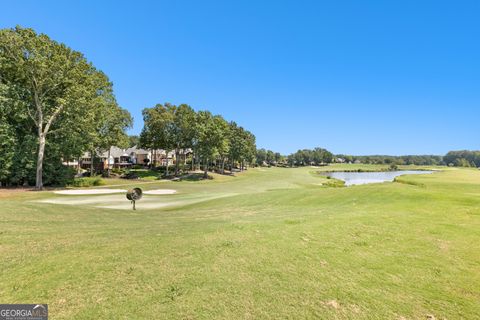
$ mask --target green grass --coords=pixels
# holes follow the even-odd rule
[[[375,166],[338,165],[324,168],[306,168],[292,169],[270,168],[253,169],[234,177],[215,175],[213,180],[173,182],[169,181],[123,182],[125,188],[141,184],[144,189],[177,189],[179,194],[162,196],[163,201],[177,201],[175,206],[147,211],[139,200],[138,211],[103,209],[92,206],[78,206],[41,203],[36,201],[62,197],[51,192],[0,192],[0,302],[5,303],[49,303],[50,319],[293,319],[423,319],[432,314],[438,319],[480,319],[480,170],[440,168],[444,171],[428,175],[402,176],[400,182],[336,188],[321,185],[327,180],[315,173],[320,170],[367,169]]]
[[[100,177],[83,177],[81,178],[75,178],[70,186],[71,187],[84,187],[101,186],[106,184],[106,182]]]
[[[161,172],[147,169],[131,169],[127,171],[135,174],[140,178],[138,179],[147,180],[159,180],[161,177]]]

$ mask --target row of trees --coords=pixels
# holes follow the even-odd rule
[[[227,122],[221,115],[214,115],[208,111],[201,111],[195,112],[189,105],[183,104],[177,106],[166,102],[143,110],[144,127],[139,138],[140,146],[154,150],[160,149],[175,150],[176,157],[175,175],[179,174],[179,163],[184,150],[189,149],[193,150],[192,167],[201,163],[204,167],[204,176],[207,177],[210,164],[216,164],[223,174],[227,163],[230,168],[239,165],[242,171],[246,163],[252,163],[255,158],[255,135],[239,126],[234,122]],[[168,164],[166,169],[168,174]]]
[[[257,149],[256,152],[256,164],[261,166],[264,165],[275,166],[279,164],[283,164],[285,161],[286,157],[281,155],[280,153],[269,150],[263,148],[261,149]]]
[[[463,150],[459,151],[451,151],[446,154],[443,158],[445,164],[450,166],[473,167],[480,167],[480,151],[474,151]]]
[[[256,161],[257,165],[285,165],[292,166],[319,165],[328,164],[333,162],[352,163],[376,164],[399,165],[439,165],[462,166],[480,166],[480,151],[455,151],[449,152],[445,157],[434,155],[417,155],[395,156],[381,155],[359,156],[346,155],[342,154],[334,155],[326,149],[320,148],[316,148],[312,150],[308,149],[299,150],[288,156],[284,156],[277,152],[263,149],[258,149],[256,155]]]
[[[340,159],[347,163],[353,163],[358,162],[368,164],[379,164],[412,165],[444,165],[442,156],[432,155],[413,155],[397,156],[379,155],[357,156],[339,154],[334,157],[339,160]]]
[[[296,152],[287,156],[284,156],[279,153],[270,150],[262,149],[258,149],[256,152],[256,161],[257,165],[290,166],[320,165],[327,164],[333,162],[334,157],[332,153],[325,149],[321,148],[316,148],[312,150],[308,149],[299,150]]]
[[[292,154],[287,157],[287,161],[288,165],[293,166],[318,165],[322,165],[332,163],[334,157],[332,153],[326,149],[317,147],[312,150],[308,149],[299,150]]]
[[[42,189],[45,184],[60,184],[73,175],[72,171],[62,165],[62,161],[79,157],[84,151],[107,147],[127,141],[125,130],[132,125],[132,116],[117,104],[112,88],[112,84],[104,73],[98,70],[80,53],[51,39],[47,35],[37,34],[31,29],[17,27],[13,29],[0,29],[0,185],[12,185],[35,184],[37,189]]]

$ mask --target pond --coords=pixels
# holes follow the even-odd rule
[[[345,181],[345,186],[366,184],[375,183],[391,182],[397,177],[403,175],[424,174],[428,174],[433,173],[433,171],[415,170],[404,170],[402,171],[396,171],[374,172],[326,172],[321,174],[332,178],[341,180]]]

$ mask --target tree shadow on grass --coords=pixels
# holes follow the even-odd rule
[[[192,173],[181,177],[177,180],[175,181],[193,181],[191,182],[205,180],[207,179],[209,180],[213,179],[213,177],[209,175],[208,176],[206,179],[204,178],[204,174],[202,173]]]

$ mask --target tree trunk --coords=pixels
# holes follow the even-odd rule
[[[192,171],[196,170],[195,169],[195,155],[196,154],[192,153],[192,164],[191,162]]]
[[[167,151],[166,153],[166,174],[167,178],[169,174],[168,170],[169,166],[168,153]]]
[[[42,133],[40,128],[39,131],[39,145],[37,161],[36,174],[36,189],[38,190],[42,190],[43,188],[43,164],[45,145],[45,133]]]
[[[225,169],[225,157],[223,157],[222,160],[222,164],[221,173],[224,174],[225,172],[224,167]]]
[[[156,157],[157,159],[156,154],[156,149],[153,149],[153,154],[152,152],[153,156],[153,159],[152,164],[154,170],[156,167]]]
[[[208,160],[207,158],[204,164],[204,179],[207,179],[208,177]]]
[[[107,177],[110,177],[110,154],[111,156],[110,152],[111,148],[110,147],[108,151],[107,166]]]
[[[93,177],[94,173],[94,150],[91,151],[90,159],[91,157],[90,172],[90,177]]]
[[[179,151],[177,147],[175,150],[175,176],[178,176],[179,170]]]

